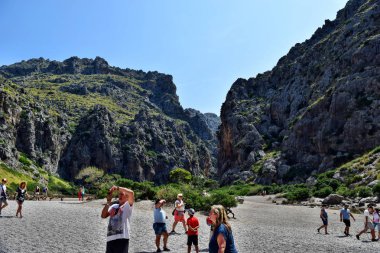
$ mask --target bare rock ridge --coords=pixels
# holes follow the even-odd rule
[[[20,171],[24,170],[19,158],[26,155],[44,169],[68,179],[74,178],[81,169],[90,166],[95,166],[104,170],[108,173],[116,173],[138,181],[149,180],[159,183],[167,183],[170,170],[177,167],[185,168],[194,174],[207,176],[216,171],[216,122],[210,128],[206,116],[193,109],[183,109],[176,94],[176,87],[170,75],[153,72],[146,72],[112,67],[102,58],[91,59],[72,57],[62,62],[52,61],[41,58],[24,61],[7,66],[0,67],[0,148],[0,159],[11,167]],[[215,117],[214,122],[218,120],[217,116],[211,114],[207,117]]]
[[[350,0],[344,8],[338,12],[335,21],[326,20],[322,28],[318,28],[312,37],[304,42],[296,44],[287,55],[281,58],[273,69],[248,80],[238,79],[232,86],[222,107],[221,114],[222,123],[218,135],[219,144],[218,165],[218,173],[226,183],[239,179],[267,184],[304,181],[310,174],[322,172],[336,167],[380,145],[380,2],[375,0]]]

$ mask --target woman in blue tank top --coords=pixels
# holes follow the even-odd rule
[[[219,205],[211,206],[211,210],[209,216],[212,222],[215,226],[214,231],[210,240],[209,245],[209,252],[212,253],[224,252],[225,253],[237,253],[231,228],[230,224],[227,221],[227,215],[225,210],[223,206]]]

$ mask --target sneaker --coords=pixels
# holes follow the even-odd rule
[[[360,239],[359,235],[356,235],[356,237],[359,241]]]
[[[378,241],[380,239],[373,239],[370,241]]]
[[[317,229],[317,232],[320,233],[320,229]]]
[[[175,234],[176,233],[173,229],[169,234]]]
[[[165,247],[164,249],[163,247],[163,251],[170,251],[170,249]]]
[[[161,252],[163,251],[159,248],[155,251],[157,252]]]
[[[326,233],[324,234],[329,235],[329,233]]]

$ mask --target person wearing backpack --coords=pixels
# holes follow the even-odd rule
[[[3,209],[7,206],[8,206],[7,198],[8,198],[6,191],[7,187],[6,189],[7,179],[5,178],[2,179],[2,184],[0,186],[0,216],[1,214],[2,209]]]

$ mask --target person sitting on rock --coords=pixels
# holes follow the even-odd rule
[[[330,233],[327,232],[328,220],[328,215],[325,209],[327,208],[327,205],[323,204],[321,208],[320,217],[323,223],[323,225],[317,229],[318,233],[320,233],[320,231],[323,227],[325,229],[325,233],[326,235]]]
[[[349,236],[350,222],[350,216],[352,217],[355,222],[355,218],[354,217],[348,208],[349,207],[348,204],[344,204],[344,208],[341,209],[340,214],[340,221],[343,222],[344,222],[345,226],[344,234],[347,236]]]

